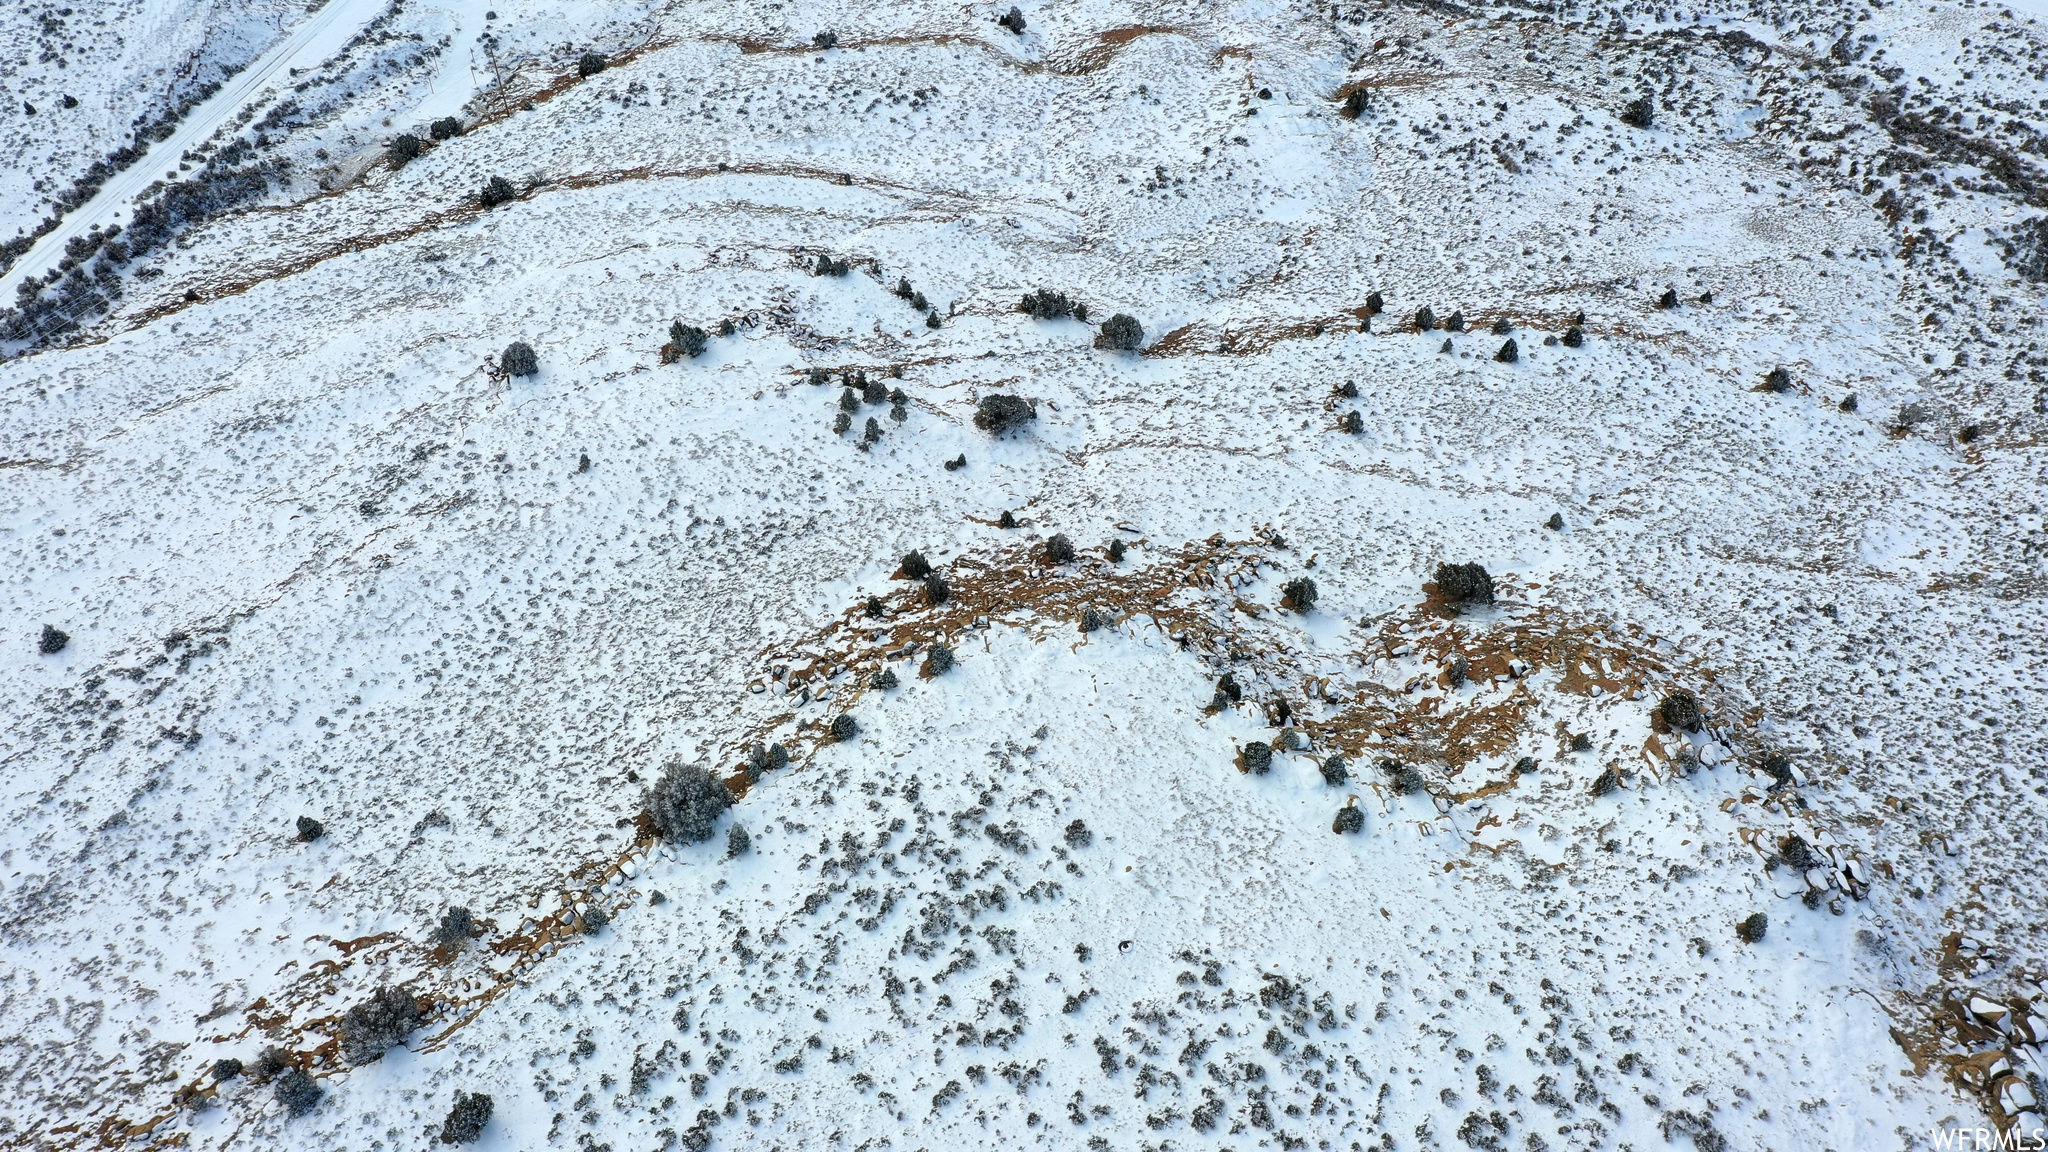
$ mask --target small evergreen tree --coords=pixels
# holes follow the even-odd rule
[[[1264,741],[1252,741],[1245,744],[1242,755],[1245,767],[1253,775],[1264,775],[1271,769],[1272,747]]]
[[[437,142],[458,137],[464,133],[464,124],[460,118],[453,116],[449,116],[435,120],[430,127],[430,137]]]
[[[743,827],[734,823],[728,830],[726,858],[735,858],[749,853],[751,849],[751,836]]]
[[[1332,831],[1337,834],[1356,834],[1362,832],[1364,824],[1364,812],[1352,804],[1348,804],[1337,812],[1332,825]]]
[[[502,369],[507,375],[516,377],[535,375],[538,370],[537,356],[533,348],[524,342],[516,341],[506,347],[501,356],[500,364]]]
[[[1296,611],[1305,613],[1312,610],[1319,596],[1317,587],[1313,579],[1303,576],[1288,581],[1283,587],[1283,592],[1286,599]]]
[[[310,1112],[324,1096],[324,1091],[305,1070],[292,1066],[276,1078],[273,1089],[274,1094],[288,1118],[295,1118]]]
[[[297,838],[303,842],[311,842],[320,838],[324,833],[324,825],[318,820],[309,816],[302,815],[297,818],[296,826]]]
[[[732,805],[732,795],[726,784],[701,765],[685,765],[679,760],[671,760],[643,800],[658,833],[670,843],[683,844],[702,842],[712,836],[717,818]]]
[[[955,657],[952,649],[944,643],[934,644],[929,652],[926,665],[931,675],[942,675],[950,671],[955,665]]]
[[[417,1002],[412,993],[401,987],[385,985],[374,990],[369,997],[351,1007],[341,1018],[339,1032],[340,1045],[344,1056],[350,1064],[358,1066],[380,1060],[389,1048],[400,1043],[418,1025],[421,1015]]]
[[[1757,943],[1765,939],[1768,926],[1768,916],[1762,912],[1755,912],[1738,923],[1737,931],[1738,938],[1746,943]]]
[[[669,334],[671,346],[677,356],[692,358],[699,356],[707,349],[707,334],[702,328],[686,325],[678,320],[672,323]]]
[[[46,623],[41,630],[38,645],[39,653],[43,655],[53,655],[62,652],[70,643],[70,636],[66,632]]]
[[[1418,332],[1427,332],[1433,330],[1436,326],[1436,321],[1433,311],[1429,306],[1425,305],[1415,314],[1414,325]]]
[[[387,152],[394,166],[402,166],[420,155],[422,148],[422,143],[419,138],[411,134],[401,134],[392,140]]]
[[[1628,103],[1618,117],[1625,124],[1638,129],[1650,129],[1654,120],[1654,105],[1650,96],[1644,95]]]
[[[1013,5],[1006,14],[997,20],[998,25],[1010,31],[1016,35],[1022,35],[1026,27],[1025,17],[1019,8]]]
[[[1072,563],[1076,558],[1076,551],[1070,539],[1063,533],[1056,533],[1046,541],[1044,548],[1045,559],[1052,564]]]
[[[473,916],[469,909],[463,906],[453,906],[445,912],[434,934],[435,943],[446,945],[467,941],[473,934],[475,923]]]
[[[841,742],[850,742],[858,735],[859,727],[856,721],[847,713],[840,713],[831,723],[829,727],[829,733],[834,740]]]
[[[1347,763],[1341,754],[1333,754],[1320,764],[1321,775],[1330,786],[1341,786],[1348,781],[1349,775]]]
[[[501,176],[493,175],[478,196],[479,204],[487,210],[509,202],[517,198],[517,191],[511,183]]]
[[[1482,565],[1475,563],[1456,564],[1440,563],[1436,569],[1434,581],[1440,595],[1452,602],[1490,604],[1494,602],[1493,580]]]
[[[580,78],[587,79],[603,71],[608,67],[609,61],[605,55],[593,51],[584,53],[579,59],[577,71]]]
[[[900,569],[904,576],[914,579],[921,579],[931,574],[933,569],[929,562],[918,549],[905,554],[901,562]]]
[[[1144,335],[1143,328],[1135,318],[1127,314],[1117,313],[1104,322],[1096,341],[1096,347],[1120,351],[1134,351],[1140,348]]]
[[[996,393],[981,397],[974,420],[976,426],[990,432],[999,434],[1021,426],[1036,419],[1035,408],[1022,398],[1010,394]]]

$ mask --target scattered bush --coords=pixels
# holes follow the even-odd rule
[[[1512,330],[1512,325],[1506,317],[1501,317],[1491,326],[1490,330],[1493,335],[1505,336],[1510,334]]]
[[[733,804],[732,794],[726,784],[700,764],[685,765],[679,760],[671,760],[655,783],[646,792],[644,802],[659,835],[671,843],[685,844],[701,842],[711,837],[718,817]]]
[[[1687,732],[1699,732],[1703,724],[1704,716],[1697,698],[1692,692],[1677,688],[1663,698],[1658,707],[1659,714],[1671,728]]]
[[[1446,338],[1440,347],[1439,354],[1444,355],[1450,355],[1455,351],[1452,339]]]
[[[929,329],[936,330],[942,327],[943,323],[937,311],[934,309],[929,311],[926,317],[926,325]]]
[[[1418,770],[1395,759],[1383,759],[1379,765],[1382,772],[1392,777],[1393,787],[1398,794],[1405,795],[1420,791],[1426,791],[1426,784]]]
[[[870,595],[867,599],[864,609],[867,616],[878,619],[883,617],[886,613],[885,605],[878,597]]]
[[[778,742],[770,745],[767,751],[767,757],[766,770],[777,771],[787,768],[790,760],[788,751],[784,745]]]
[[[476,1143],[492,1116],[494,1103],[491,1095],[480,1093],[469,1093],[457,1090],[453,1105],[444,1122],[440,1137],[442,1144]]]
[[[842,435],[851,428],[851,417],[849,413],[841,411],[836,416],[832,426],[835,433]]]
[[[389,1048],[400,1043],[418,1025],[421,1014],[413,994],[402,987],[386,985],[378,988],[366,999],[351,1007],[341,1018],[339,1036],[343,1054],[350,1065],[362,1065],[380,1060]]]
[[[585,936],[598,936],[608,924],[608,915],[601,906],[593,904],[584,910],[580,919],[581,931]]]
[[[998,521],[998,526],[1003,529],[1015,529],[1018,525],[1013,511],[1005,509],[999,516]]]
[[[1065,827],[1063,835],[1066,845],[1073,850],[1092,845],[1094,834],[1086,826],[1082,819],[1076,818]]]
[[[1475,562],[1462,564],[1440,563],[1436,569],[1434,581],[1441,596],[1452,602],[1490,604],[1494,602],[1493,580],[1482,566]]]
[[[1346,97],[1340,112],[1344,118],[1359,119],[1369,108],[1369,95],[1368,90],[1362,88],[1352,90]],[[1378,293],[1374,293],[1370,300],[1378,297]]]
[[[878,420],[870,416],[866,421],[860,447],[866,449],[883,438],[884,432]]]
[[[42,627],[38,645],[40,655],[52,655],[62,652],[68,645],[71,639],[67,633],[53,626],[47,624]]]
[[[1120,563],[1125,558],[1126,547],[1122,539],[1112,539],[1107,546],[1107,555],[1109,560],[1114,563]]]
[[[217,1082],[240,1076],[244,1070],[242,1062],[236,1058],[223,1058],[215,1062],[211,1070],[212,1077]]]
[[[1255,775],[1264,775],[1271,769],[1272,749],[1270,745],[1262,741],[1251,741],[1245,745],[1242,755],[1244,765],[1249,772]]]
[[[888,389],[877,379],[875,380],[863,380],[861,387],[861,397],[863,402],[870,405],[879,405],[890,401],[890,395]]]
[[[1063,533],[1056,533],[1045,542],[1044,549],[1044,556],[1047,562],[1054,564],[1072,563],[1076,558],[1076,551],[1070,539]]]
[[[1470,670],[1469,661],[1461,655],[1454,658],[1446,672],[1446,677],[1449,685],[1454,688],[1466,684],[1469,679]]]
[[[1020,9],[1013,5],[1006,14],[997,20],[998,25],[1005,28],[1015,34],[1021,36],[1026,29],[1026,21]]]
[[[537,356],[533,348],[524,342],[516,341],[506,347],[501,355],[500,362],[501,369],[509,376],[528,376],[536,374],[538,370]]]
[[[1736,931],[1739,939],[1746,943],[1760,943],[1766,936],[1768,925],[1768,916],[1762,912],[1755,912],[1738,923]]]
[[[925,578],[924,585],[927,596],[931,604],[936,605],[945,603],[950,597],[950,589],[942,574],[938,572],[933,572]]]
[[[1514,363],[1518,362],[1519,354],[1517,342],[1509,338],[1494,355],[1495,362]]]
[[[807,377],[809,383],[814,386],[821,386],[829,383],[830,375],[828,371],[822,368],[813,367],[808,370]]]
[[[1363,421],[1359,410],[1353,409],[1340,419],[1340,430],[1345,433],[1355,435],[1363,432]]]
[[[848,742],[852,740],[858,735],[859,727],[856,721],[847,713],[841,713],[830,723],[829,734],[835,741]]]
[[[1142,327],[1136,319],[1127,314],[1117,313],[1103,323],[1095,342],[1095,347],[1121,351],[1136,351],[1142,343],[1144,334]]]
[[[974,420],[976,426],[990,432],[999,434],[1021,426],[1036,419],[1035,406],[1015,395],[998,393],[985,396],[980,400]]]
[[[835,259],[828,254],[820,254],[814,267],[814,274],[820,276],[828,276],[843,277],[849,273],[850,267],[846,261]]]
[[[1077,303],[1064,294],[1041,288],[1023,297],[1018,310],[1040,320],[1049,320],[1065,318],[1071,316],[1085,323],[1087,317],[1085,305]]]
[[[1355,381],[1347,380],[1338,390],[1338,395],[1347,399],[1354,399],[1359,397],[1360,391]]]
[[[1382,294],[1376,290],[1368,294],[1365,303],[1367,315],[1377,315],[1384,311],[1384,300]]]
[[[1540,770],[1539,762],[1533,757],[1525,756],[1518,759],[1511,771],[1515,774],[1533,773]]]
[[[1332,832],[1338,834],[1356,834],[1362,832],[1364,824],[1364,812],[1354,805],[1348,804],[1337,812],[1332,825]]]
[[[1796,833],[1790,833],[1779,841],[1778,845],[1780,858],[1791,867],[1802,872],[1820,865],[1823,861],[1813,850],[1809,842]]]
[[[1329,786],[1341,786],[1348,782],[1349,778],[1348,766],[1342,754],[1333,754],[1320,764],[1321,775]]]
[[[464,133],[464,125],[460,117],[450,116],[434,120],[430,127],[430,137],[437,142],[458,137]]]
[[[874,687],[883,691],[888,691],[897,688],[900,682],[893,669],[885,668],[875,676],[872,682]]]
[[[492,176],[477,197],[482,208],[489,209],[509,202],[517,198],[517,191],[509,181],[500,176]]]
[[[446,945],[468,940],[472,936],[475,926],[474,918],[469,909],[463,906],[453,906],[445,912],[434,934],[434,938],[437,943]]]
[[[751,836],[741,825],[735,824],[729,828],[727,840],[727,858],[734,858],[747,854],[751,849]]]
[[[1105,621],[1102,615],[1096,608],[1090,606],[1085,608],[1081,616],[1080,629],[1083,633],[1091,633],[1105,626]]]
[[[1415,315],[1413,323],[1418,332],[1426,332],[1434,330],[1436,326],[1436,318],[1431,308],[1425,304]]]
[[[942,643],[933,645],[927,656],[926,667],[932,675],[941,675],[951,670],[955,665],[955,657],[953,651],[948,645]]]
[[[1661,310],[1669,310],[1676,309],[1679,305],[1679,299],[1674,288],[1667,288],[1657,301],[1655,306]]]
[[[1856,394],[1851,393],[1838,403],[1838,411],[1845,413],[1854,413],[1858,410],[1859,402]]]
[[[1565,527],[1565,521],[1560,513],[1554,512],[1545,523],[1545,528],[1555,531],[1562,531]]]
[[[903,575],[913,579],[922,579],[933,572],[933,568],[919,550],[913,550],[902,558],[900,569]]]
[[[1591,794],[1596,797],[1604,796],[1619,789],[1619,778],[1616,769],[1612,767],[1608,767],[1597,776],[1590,787]]]
[[[1216,694],[1233,703],[1242,700],[1242,689],[1231,672],[1225,672],[1219,679],[1216,686]]]
[[[1572,736],[1570,743],[1571,750],[1575,752],[1592,751],[1594,746],[1591,735],[1583,732]]]
[[[1782,753],[1774,752],[1766,756],[1761,766],[1763,772],[1772,777],[1773,783],[1767,786],[1767,792],[1775,792],[1795,784],[1790,760]]]
[[[1451,332],[1464,332],[1466,328],[1465,320],[1461,310],[1454,310],[1453,314],[1443,322],[1445,330]]]
[[[259,1081],[269,1081],[291,1066],[290,1056],[282,1049],[276,1046],[268,1046],[261,1051],[255,1061],[247,1069],[250,1075]]]
[[[324,1091],[307,1072],[300,1068],[292,1067],[277,1078],[273,1089],[275,1097],[283,1108],[287,1117],[295,1118],[311,1111],[319,1102],[324,1095]]]
[[[1296,611],[1305,613],[1312,610],[1319,597],[1319,593],[1316,584],[1312,578],[1301,576],[1288,581],[1283,585],[1284,600]]]
[[[578,74],[580,78],[586,79],[603,71],[608,67],[609,61],[605,55],[593,51],[584,53],[578,60]]]
[[[1584,334],[1581,328],[1575,326],[1571,326],[1566,329],[1561,339],[1564,346],[1571,348],[1581,347],[1584,341]]]
[[[1776,393],[1787,393],[1792,390],[1793,384],[1788,370],[1781,365],[1772,369],[1764,378],[1764,385],[1767,390]]]
[[[393,139],[387,150],[388,155],[395,166],[401,166],[418,157],[422,150],[422,143],[419,138],[411,134],[401,134]]]
[[[707,334],[702,328],[686,325],[679,320],[672,322],[670,330],[670,344],[677,357],[695,358],[705,351],[707,344]]]
[[[821,51],[829,50],[835,47],[838,41],[837,34],[829,29],[815,33],[812,42],[814,46]]]
[[[1644,95],[1628,103],[1618,117],[1624,124],[1640,129],[1647,129],[1652,126],[1654,115],[1654,107],[1650,96]]]

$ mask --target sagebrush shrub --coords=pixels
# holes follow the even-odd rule
[[[454,138],[464,134],[464,125],[460,117],[448,116],[433,121],[430,127],[430,135],[433,140],[440,141]]]
[[[1505,336],[1510,334],[1512,330],[1512,325],[1506,317],[1501,317],[1491,326],[1490,330],[1493,335]]]
[[[600,906],[593,904],[584,910],[580,918],[581,932],[588,936],[598,936],[609,923],[608,913]]]
[[[657,780],[646,792],[644,802],[658,833],[670,843],[684,844],[702,842],[712,836],[719,816],[733,804],[732,794],[724,782],[703,766],[671,760]]]
[[[609,61],[605,55],[593,51],[584,53],[578,60],[578,73],[580,78],[586,79],[603,71],[608,67]]]
[[[324,1091],[305,1070],[292,1066],[276,1078],[273,1090],[275,1097],[283,1108],[287,1117],[295,1118],[310,1112],[324,1096]]]
[[[1447,679],[1450,686],[1455,687],[1462,686],[1468,681],[1470,669],[1469,662],[1463,655],[1454,658],[1447,670]]]
[[[39,653],[43,655],[52,655],[62,652],[70,643],[70,636],[66,632],[46,623],[41,630],[38,645]]]
[[[298,839],[303,842],[309,842],[319,839],[324,833],[324,826],[320,821],[309,816],[302,815],[297,818],[296,829]]]
[[[1761,767],[1766,774],[1772,777],[1773,783],[1767,786],[1767,792],[1774,792],[1792,786],[1795,782],[1789,758],[1782,753],[1774,752],[1766,756]]]
[[[913,550],[905,555],[902,559],[900,567],[903,574],[913,579],[921,579],[931,574],[933,569],[929,562],[919,550]]]
[[[1250,741],[1243,748],[1243,761],[1248,771],[1255,775],[1264,775],[1270,770],[1272,757],[1272,747],[1264,741]]]
[[[727,840],[727,858],[734,858],[747,854],[751,849],[751,836],[742,826],[735,824],[729,828]]]
[[[849,713],[841,713],[833,719],[829,727],[829,733],[832,738],[841,742],[849,742],[858,735],[859,725]]]
[[[822,30],[813,35],[812,42],[815,48],[822,51],[834,48],[839,40],[836,33],[830,30]]]
[[[1096,347],[1120,351],[1135,351],[1141,346],[1144,335],[1143,328],[1135,318],[1127,314],[1117,313],[1103,323],[1096,341]]]
[[[1322,776],[1330,786],[1341,786],[1349,780],[1348,766],[1342,754],[1333,754],[1319,765]]]
[[[211,1075],[216,1082],[240,1076],[244,1070],[242,1062],[238,1059],[230,1057],[216,1060],[211,1069]]]
[[[248,1068],[249,1075],[260,1081],[271,1080],[291,1066],[290,1056],[282,1048],[275,1046],[266,1046]]]
[[[862,448],[866,448],[882,439],[884,434],[883,429],[878,420],[870,416],[866,421],[861,443]]]
[[[1216,693],[1234,703],[1242,700],[1242,688],[1232,672],[1225,672],[1218,680],[1216,687]]]
[[[1766,936],[1768,925],[1768,916],[1762,912],[1755,912],[1737,924],[1737,934],[1739,939],[1746,943],[1760,943]]]
[[[694,358],[701,355],[707,348],[707,333],[701,328],[684,324],[679,320],[672,322],[670,330],[670,342],[678,357]]]
[[[1436,319],[1432,309],[1426,305],[1419,309],[1414,318],[1414,326],[1418,332],[1427,332],[1433,330],[1436,326]]]
[[[948,584],[941,573],[934,571],[925,578],[924,587],[930,602],[935,605],[944,603],[950,598],[950,589]]]
[[[446,1118],[440,1136],[440,1142],[448,1144],[472,1143],[478,1140],[493,1114],[494,1104],[491,1095],[480,1093],[469,1093],[459,1090],[455,1094],[454,1104]]]
[[[862,386],[862,399],[865,404],[878,405],[886,403],[890,400],[889,390],[877,379],[865,381]]]
[[[1575,325],[1567,328],[1561,339],[1564,346],[1571,348],[1577,348],[1583,345],[1584,335],[1582,329]]]
[[[848,412],[841,411],[836,416],[832,426],[835,433],[842,435],[850,429],[852,421],[851,416]]]
[[[1337,834],[1356,834],[1362,831],[1364,824],[1364,812],[1354,805],[1348,804],[1337,812],[1332,825],[1332,831]]]
[[[999,434],[1021,426],[1036,419],[1035,407],[1024,399],[1010,394],[998,393],[984,396],[979,402],[974,420],[976,426],[990,432]]]
[[[842,412],[851,413],[859,409],[860,397],[850,388],[845,388],[838,399],[838,406]]]
[[[997,20],[998,25],[1017,35],[1022,35],[1026,27],[1026,22],[1024,16],[1019,8],[1013,5],[1008,12]]]
[[[1590,787],[1591,794],[1597,797],[1606,795],[1617,790],[1620,786],[1618,772],[1612,767],[1608,767],[1597,776]]]
[[[1339,388],[1338,393],[1342,398],[1355,399],[1360,396],[1360,391],[1355,381],[1348,380]]]
[[[1454,602],[1489,604],[1494,602],[1493,580],[1485,569],[1475,562],[1460,564],[1440,563],[1436,569],[1434,581],[1440,595]]]
[[[1072,563],[1076,558],[1076,551],[1070,539],[1063,533],[1056,533],[1045,542],[1044,555],[1047,562],[1055,564]]]
[[[1109,560],[1114,563],[1119,563],[1125,558],[1126,547],[1122,539],[1112,539],[1107,546],[1107,555]]]
[[[538,369],[537,355],[531,346],[521,341],[515,341],[507,347],[501,355],[500,362],[501,369],[509,376],[529,376],[537,373]]]
[[[444,945],[465,941],[471,937],[475,926],[474,918],[469,909],[463,906],[453,906],[445,912],[434,934],[436,942]]]
[[[393,139],[387,150],[394,165],[401,166],[419,156],[422,150],[422,143],[418,137],[408,133],[399,135]]]
[[[1793,385],[1789,370],[1779,365],[1766,374],[1764,381],[1765,387],[1770,391],[1778,393],[1786,393],[1792,390]]]
[[[1087,827],[1082,819],[1076,818],[1064,828],[1063,838],[1068,848],[1077,849],[1092,845],[1094,834]]]
[[[1363,421],[1359,410],[1353,409],[1346,414],[1340,421],[1340,430],[1348,434],[1360,434],[1363,430]]]
[[[965,467],[967,462],[964,453],[952,460],[944,462],[945,471],[956,471]]]
[[[1286,599],[1296,611],[1305,613],[1313,609],[1320,595],[1314,579],[1304,576],[1289,580],[1283,586],[1283,593]]]
[[[339,1039],[344,1057],[352,1065],[362,1065],[380,1060],[389,1048],[400,1043],[418,1025],[421,1014],[413,994],[402,987],[384,985],[373,991],[369,997],[348,1009],[340,1021]]]
[[[1368,315],[1380,314],[1384,309],[1384,299],[1381,293],[1376,290],[1369,293],[1364,304]]]
[[[1669,310],[1678,308],[1680,301],[1674,288],[1667,288],[1657,301],[1655,306],[1661,310]]]
[[[947,644],[939,643],[932,647],[927,658],[927,667],[933,675],[941,675],[951,670],[956,664],[953,650]]]
[[[1094,606],[1084,607],[1080,623],[1080,628],[1083,633],[1091,633],[1103,627],[1106,622],[1101,613]]]
[[[1012,511],[1006,509],[998,516],[998,527],[1005,529],[1013,529],[1017,527],[1018,523]]]
[[[1565,527],[1565,521],[1560,513],[1554,512],[1545,523],[1545,527],[1554,531],[1562,531]]]
[[[892,690],[898,687],[900,682],[893,669],[884,668],[874,677],[873,684],[877,689],[884,691]]]
[[[493,175],[478,196],[479,204],[486,209],[493,208],[516,199],[517,193],[515,187],[503,177]]]
[[[1702,727],[1704,716],[1696,696],[1689,691],[1676,689],[1665,695],[1658,706],[1659,713],[1669,727],[1688,732],[1698,732]]]
[[[1464,332],[1466,327],[1465,320],[1461,310],[1455,310],[1450,317],[1443,322],[1445,330],[1451,332]]]
[[[1625,124],[1640,129],[1647,129],[1652,126],[1654,119],[1654,106],[1650,96],[1644,95],[1628,103],[1619,115],[1619,119]]]
[[[1495,361],[1505,363],[1518,363],[1519,353],[1517,342],[1508,338],[1494,356]]]

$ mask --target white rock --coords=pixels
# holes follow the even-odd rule
[[[1969,1004],[1970,1012],[1988,1023],[2001,1024],[2009,1015],[2009,1009],[2003,1005],[1978,996],[1973,996]]]

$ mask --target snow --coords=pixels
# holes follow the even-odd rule
[[[2037,372],[2041,289],[1963,233],[2011,226],[2019,196],[1883,180],[1912,200],[1894,223],[1860,182],[1898,148],[1817,65],[1656,32],[1389,8],[1342,16],[1276,3],[1199,14],[1041,8],[1018,39],[977,11],[636,11],[465,5],[404,11],[379,54],[315,62],[320,77],[390,72],[273,144],[321,175],[190,231],[77,337],[0,363],[0,528],[13,639],[1,647],[0,1009],[10,1038],[0,1132],[30,1148],[125,1131],[142,1144],[377,1149],[435,1143],[457,1090],[493,1096],[483,1147],[1657,1147],[1886,1147],[1942,1124],[2009,1123],[2034,1098],[2040,1020],[2041,596]],[[641,820],[645,788],[673,761],[715,768],[745,792],[705,843],[660,844]],[[1881,10],[1869,25],[1944,86],[1971,67],[1899,30],[2019,45],[1984,12]],[[380,1060],[350,1068],[333,1042],[341,1014],[386,984],[413,991],[427,1019]],[[1026,318],[1016,299],[1043,286],[1144,323],[1144,355],[1094,349],[1094,324]],[[316,1077],[322,1101],[291,1118],[252,1066],[274,1044]],[[455,109],[470,128],[393,168],[382,140]],[[1473,560],[1495,577],[1493,606],[1445,604],[1434,568]],[[1675,85],[1649,133],[1616,123],[1618,97],[1652,74]],[[903,412],[857,402],[844,437],[830,426],[854,371],[907,394]],[[998,391],[1035,402],[1028,428],[992,437],[971,418]],[[1287,727],[1311,741],[1251,776],[1240,753]],[[915,547],[953,588],[941,605],[895,570]],[[1345,120],[1332,93],[1352,79],[1385,81],[1369,116]],[[1682,688],[1708,712],[1700,733],[1672,731],[1658,707]],[[702,357],[662,363],[672,320],[712,333]],[[776,741],[793,761],[745,787],[749,749]],[[431,938],[457,905],[481,926],[463,948]],[[1282,606],[1282,584],[1307,576],[1321,595],[1308,613]],[[514,339],[538,350],[535,376],[495,368]],[[328,2],[329,37],[381,15]],[[900,276],[932,301],[938,328],[891,292]],[[473,194],[496,175],[520,195],[486,211]],[[1421,305],[1470,330],[1414,332]],[[1583,310],[1584,346],[1548,344]],[[1954,1005],[2003,1012],[1989,1036]],[[586,46],[616,63],[576,81]],[[1210,707],[1226,669],[1244,699]],[[1794,20],[1786,42],[1840,37]],[[924,675],[935,642],[959,664]]]

